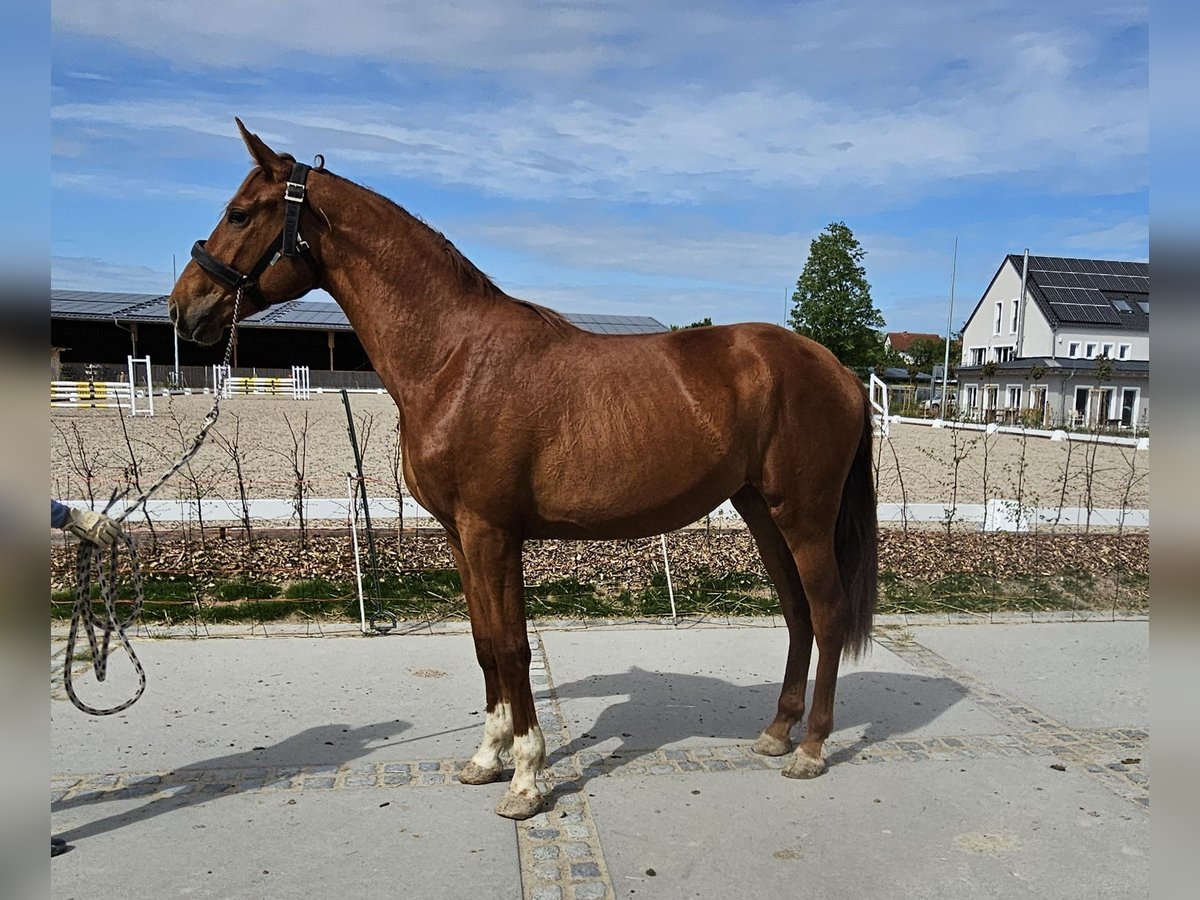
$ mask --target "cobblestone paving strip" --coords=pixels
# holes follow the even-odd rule
[[[549,786],[543,812],[523,822],[516,823],[524,900],[611,900],[615,895],[600,843],[598,830],[582,787],[582,774],[578,757],[558,759],[547,771]],[[530,634],[532,656],[531,675],[537,713],[546,741],[548,758],[553,760],[555,752],[570,742],[570,738],[554,688],[540,633],[536,629]]]
[[[175,796],[186,793],[301,792],[369,788],[417,788],[457,784],[463,760],[416,761],[237,769],[217,768],[164,772],[53,776],[50,783],[52,800],[77,799],[85,795],[113,799],[144,796]],[[894,762],[953,761],[1025,756],[1045,756],[1082,765],[1091,773],[1110,772],[1137,786],[1144,795],[1148,783],[1138,754],[1146,749],[1149,733],[1140,729],[1082,729],[1062,734],[1037,732],[863,741],[829,741],[830,763],[858,765]],[[774,758],[754,754],[746,744],[683,749],[623,749],[621,758],[587,750],[557,762],[549,772],[548,810],[524,823],[530,830],[550,826],[556,818],[577,825],[581,820],[560,813],[586,812],[586,796],[580,793],[582,783],[593,778],[727,772],[737,770],[779,770],[788,757]],[[567,836],[579,840],[577,828]]]
[[[1060,759],[1059,764],[1079,767],[1119,796],[1144,809],[1149,809],[1149,778],[1140,754],[1150,740],[1148,730],[1141,728],[1086,730],[1073,729],[1050,716],[1008,695],[919,643],[905,632],[892,629],[877,629],[873,636],[877,643],[903,659],[922,672],[935,674],[961,684],[973,702],[1007,726],[1007,739],[1019,750],[1037,754],[1052,754]],[[880,744],[871,744],[872,753]]]

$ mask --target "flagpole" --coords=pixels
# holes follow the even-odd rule
[[[939,410],[939,418],[946,419],[948,415],[947,411],[949,402],[948,393],[948,378],[952,332],[954,297],[956,275],[957,247],[958,240],[956,235],[954,242],[952,269],[952,276],[949,297],[945,351],[943,371],[941,402]]]

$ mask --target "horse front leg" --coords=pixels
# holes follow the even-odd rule
[[[481,601],[471,583],[469,570],[457,534],[448,537],[460,576],[471,622],[477,660],[484,675],[486,712],[483,739],[478,749],[459,774],[459,781],[465,784],[482,785],[497,781],[503,770],[502,755],[510,750],[513,740],[512,719],[510,705],[501,703],[497,665],[491,641],[485,638],[487,630],[483,625]]]
[[[515,770],[508,791],[495,810],[501,816],[521,820],[536,814],[544,801],[536,783],[545,763],[545,741],[536,716],[529,676],[531,653],[526,627],[521,542],[502,531],[490,528],[467,530],[461,533],[460,570],[463,575],[477,656],[484,672],[488,706],[483,742],[459,778],[464,782],[478,784],[495,780],[501,772],[500,753],[511,749]]]

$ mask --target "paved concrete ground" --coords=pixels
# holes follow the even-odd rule
[[[74,847],[51,862],[52,897],[391,898],[727,898],[794,893],[833,897],[1136,897],[1149,895],[1148,628],[1146,621],[881,627],[870,657],[842,669],[829,771],[814,782],[783,779],[780,761],[755,756],[748,746],[773,713],[787,633],[764,619],[752,625],[545,627],[535,630],[534,682],[551,756],[549,809],[523,824],[491,813],[506,786],[462,787],[454,775],[481,737],[482,687],[469,636],[455,628],[376,638],[272,636],[136,641],[150,685],[136,706],[108,718],[85,717],[65,700],[59,677],[52,690],[52,828]],[[80,681],[83,698],[102,705],[124,699],[136,684],[131,669],[115,661],[108,684]],[[53,642],[54,661],[61,666],[63,644]]]

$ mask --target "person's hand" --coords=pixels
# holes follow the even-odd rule
[[[82,540],[91,542],[105,548],[110,547],[121,533],[120,525],[112,518],[104,514],[91,511],[72,508],[69,514],[65,530],[70,531]]]

